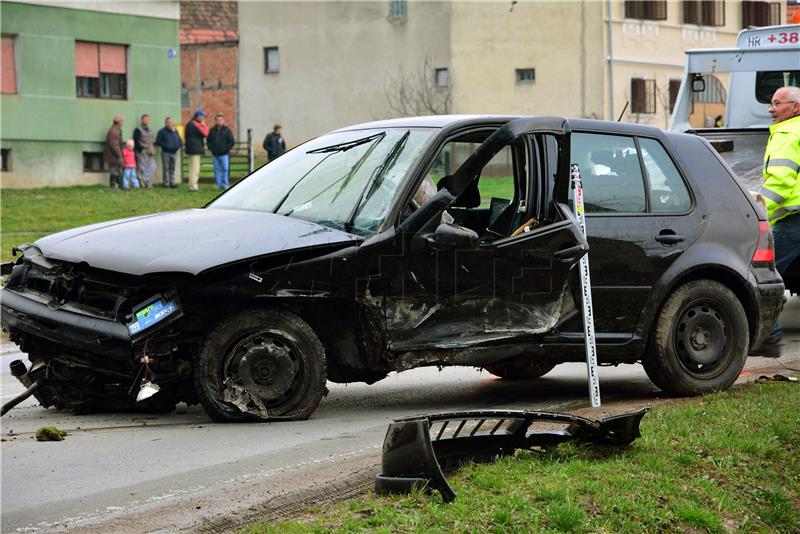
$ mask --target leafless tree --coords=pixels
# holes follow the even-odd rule
[[[430,55],[427,55],[423,63],[417,70],[407,71],[400,65],[395,73],[387,73],[384,84],[385,106],[384,115],[398,117],[405,116],[434,115],[449,114],[451,106],[452,87],[452,77],[446,85],[437,85],[436,74]]]

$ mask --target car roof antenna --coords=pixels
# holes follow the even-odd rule
[[[617,122],[621,122],[621,120],[624,114],[628,107],[629,103],[629,101],[626,101],[626,103],[624,107],[617,120]]]

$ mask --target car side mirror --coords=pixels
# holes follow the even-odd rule
[[[473,249],[477,248],[480,242],[480,238],[476,232],[470,229],[454,223],[443,222],[438,226],[433,235],[428,241],[434,248],[439,249],[453,250],[460,249]]]

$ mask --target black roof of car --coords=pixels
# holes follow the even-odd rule
[[[434,115],[428,116],[407,117],[374,121],[349,126],[336,130],[337,132],[367,129],[394,128],[412,127],[417,128],[448,128],[453,127],[486,124],[493,125],[502,124],[515,119],[532,118],[537,116],[513,115]],[[590,130],[611,133],[643,135],[653,137],[662,136],[666,133],[656,127],[638,124],[591,119],[559,117],[549,117],[556,120],[566,121],[570,128],[576,130]]]

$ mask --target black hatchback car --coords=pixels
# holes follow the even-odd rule
[[[392,371],[432,365],[475,365],[507,379],[537,378],[561,363],[585,359],[576,262],[589,250],[599,358],[602,364],[642,362],[654,383],[670,393],[697,394],[728,388],[741,372],[747,353],[769,334],[782,307],[784,286],[774,267],[772,237],[763,212],[738,185],[729,169],[704,139],[637,125],[547,117],[446,116],[399,119],[359,125],[329,133],[299,146],[255,172],[202,208],[94,224],[59,233],[18,248],[22,256],[3,267],[8,279],[2,294],[2,326],[30,357],[32,368],[16,362],[13,371],[27,385],[40,381],[36,396],[42,404],[77,408],[130,406],[140,388],[157,393],[141,403],[150,408],[172,408],[177,401],[200,402],[215,421],[302,419],[312,414],[326,391],[325,382],[377,381]],[[578,163],[584,183],[588,244],[572,213],[569,168]]]

